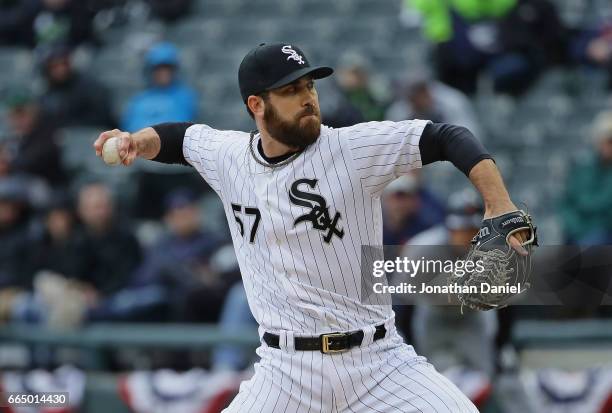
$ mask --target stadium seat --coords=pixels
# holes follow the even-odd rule
[[[230,52],[226,53],[222,53],[212,50],[208,52],[202,52],[199,57],[201,68],[206,74],[219,74],[238,67],[237,63],[239,63],[242,56],[236,53]]]
[[[0,142],[1,144],[2,140],[8,138],[10,133],[8,123],[7,114],[5,110],[1,108],[0,113]]]
[[[356,21],[343,21],[337,28],[335,32],[335,40],[341,44],[345,44],[354,46],[364,44],[371,44],[375,45],[388,44],[390,40],[391,33],[388,29],[389,25],[395,24],[386,20],[385,18],[371,17],[370,18]]]
[[[226,1],[220,0],[194,0],[193,12],[198,15],[215,17],[219,17],[224,16],[231,12],[231,11],[235,11],[239,2],[230,0]]]
[[[320,18],[324,18],[340,16],[346,16],[346,13],[354,14],[354,7],[348,5],[346,1],[339,1],[329,2],[317,0],[308,0],[306,1],[289,1],[287,4],[287,9],[292,12],[293,12],[296,17],[300,16],[305,21],[309,21],[313,22]]]
[[[81,179],[95,178],[104,182],[113,190],[119,205],[133,205],[136,194],[136,188],[133,177],[141,167],[142,163],[138,162],[129,169],[122,166],[107,166],[101,159],[96,157],[92,145],[102,128],[71,127],[62,130],[62,160],[68,170],[75,179],[77,186]]]
[[[267,30],[258,26],[245,25],[237,24],[238,25],[233,25],[224,33],[224,37],[222,39],[222,44],[230,44],[233,46],[248,45],[252,47],[256,45],[257,39],[266,39],[272,37],[269,35],[277,30]]]
[[[6,88],[6,87],[28,78],[34,73],[34,59],[32,53],[26,49],[7,47],[0,47],[0,67],[2,68],[0,71],[0,89]]]
[[[365,17],[380,16],[388,17],[392,16],[396,17],[399,13],[402,2],[401,0],[386,0],[382,1],[360,0],[355,0],[356,5],[354,6],[359,14]]]
[[[585,22],[585,20],[588,10],[589,0],[557,0],[555,3],[562,21],[570,28],[574,28],[578,27]]]
[[[61,144],[64,165],[70,169],[78,169],[94,162],[101,162],[101,160],[96,158],[92,145],[100,129],[88,127],[71,127],[62,129],[60,133],[59,143]]]
[[[209,45],[216,46],[222,37],[225,30],[229,29],[227,19],[220,18],[216,15],[203,17],[198,16],[181,21],[181,23],[176,25],[169,29],[167,35],[169,40],[180,45],[185,45],[194,44],[205,48]]]
[[[295,43],[306,49],[313,49],[313,47],[306,47],[308,43],[316,47],[324,36],[323,33],[318,33],[319,26],[306,21],[302,21],[300,22],[287,22],[279,27],[278,37],[280,41]]]
[[[99,134],[102,128],[88,127],[70,127],[61,130],[59,139],[62,155],[62,161],[66,169],[77,176],[94,176],[104,180],[114,188],[127,188],[126,182],[134,171],[130,169],[121,167],[110,167],[104,164],[102,160],[96,156],[92,144]],[[126,191],[119,191],[119,193],[126,193]]]
[[[196,80],[201,71],[202,61],[202,51],[197,47],[191,45],[186,47],[182,47],[180,51],[180,73],[182,78],[191,84]]]
[[[215,129],[239,130],[247,132],[254,129],[254,124],[243,105],[238,107],[234,106],[230,106],[227,108],[218,108],[215,110],[207,110],[205,109],[203,117],[204,122],[211,125]]]
[[[90,68],[93,75],[115,90],[120,90],[128,86],[132,89],[138,88],[144,85],[144,81],[142,67],[142,58],[130,50],[120,47],[109,47],[100,50],[95,56]]]

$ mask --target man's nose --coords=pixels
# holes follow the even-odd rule
[[[308,91],[304,93],[303,104],[304,107],[310,106],[315,107],[315,98],[314,94],[309,91]]]
[[[299,91],[301,95],[310,99],[314,98],[315,92],[314,88],[310,88],[304,85],[305,86],[300,87],[300,89]]]

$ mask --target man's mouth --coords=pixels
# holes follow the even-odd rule
[[[306,118],[311,117],[318,118],[318,117],[317,113],[312,112],[308,112],[301,115],[300,118]]]

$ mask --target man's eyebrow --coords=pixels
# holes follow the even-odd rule
[[[310,77],[306,77],[308,78],[299,78],[290,83],[279,88],[280,91],[284,90],[289,87],[292,86],[298,86],[302,80],[303,79],[306,84],[313,82],[314,82],[314,78]]]

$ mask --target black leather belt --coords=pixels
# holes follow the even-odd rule
[[[361,345],[364,337],[364,332],[360,330],[355,332],[343,333],[333,333],[323,334],[317,337],[294,337],[294,346],[296,351],[320,351],[325,354],[332,353],[337,353],[347,351],[353,347]],[[263,341],[270,347],[280,349],[279,343],[280,337],[275,334],[265,332],[263,335]],[[383,323],[375,327],[374,341],[384,338],[387,331]]]

